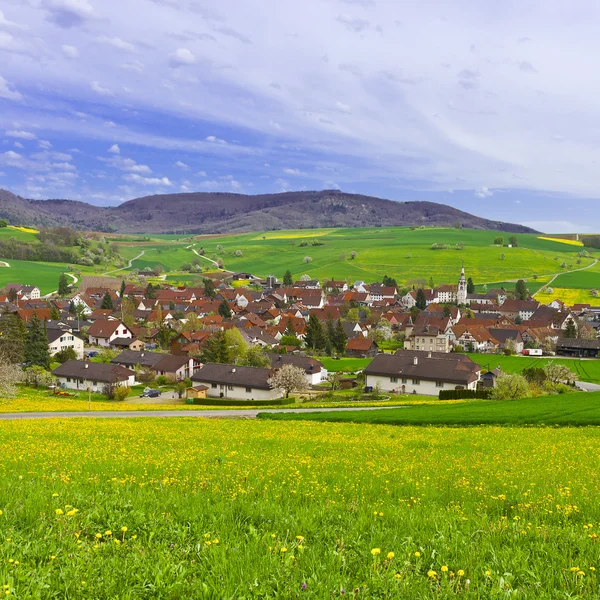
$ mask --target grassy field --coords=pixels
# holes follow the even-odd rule
[[[600,393],[575,392],[570,394],[538,397],[512,401],[474,401],[445,405],[442,401],[434,405],[421,405],[395,409],[372,411],[351,411],[336,413],[316,413],[304,412],[300,414],[261,414],[260,418],[284,420],[305,420],[400,425],[468,426],[477,425],[541,425],[582,426],[587,425],[600,426]]]
[[[544,291],[536,294],[535,299],[542,303],[549,303],[556,299],[559,299],[569,306],[580,303],[585,304],[589,304],[593,306],[600,306],[600,298],[592,296],[588,289],[575,289],[559,288],[551,286],[553,291],[552,294]]]
[[[471,359],[482,367],[482,371],[499,367],[503,371],[509,373],[519,373],[526,368],[542,368],[550,362],[561,364],[566,366],[572,370],[579,380],[594,383],[600,384],[600,359],[580,360],[580,359],[535,357],[476,354],[467,354]]]
[[[536,429],[503,428],[445,429],[369,427],[347,424],[177,420],[146,422],[114,420],[0,422],[0,477],[0,581],[10,598],[340,598],[521,598],[526,599],[597,598],[598,534],[600,523],[598,448],[600,434],[597,429]]]
[[[60,274],[66,271],[66,265],[57,263],[47,263],[12,260],[7,260],[11,267],[6,267],[0,266],[0,288],[9,283],[19,283],[35,285],[40,288],[42,294],[47,294],[57,289]]]
[[[361,371],[369,365],[372,359],[368,358],[364,359],[360,358],[347,358],[333,359],[329,357],[316,357],[324,366],[328,372],[336,372],[340,371],[351,372]]]
[[[296,278],[305,273],[315,277],[372,281],[379,280],[386,274],[394,277],[401,283],[433,277],[435,284],[455,282],[463,260],[470,276],[478,283],[515,280],[519,278],[530,279],[535,273],[541,277],[560,273],[560,265],[563,261],[575,268],[579,247],[557,241],[540,239],[534,235],[519,235],[519,248],[506,248],[493,245],[497,232],[442,228],[412,229],[406,228],[360,228],[281,231],[252,234],[196,237],[193,242],[196,249],[204,248],[207,257],[215,253],[224,260],[227,270],[248,271],[261,276],[272,274],[282,277],[286,269],[290,269]],[[166,236],[153,236],[148,242],[121,240],[122,254],[128,258],[134,258],[143,248],[145,255],[134,263],[134,268],[154,267],[158,264],[167,269],[177,269],[185,262],[190,262],[195,256],[189,248],[190,237]],[[451,248],[444,250],[431,250],[432,243],[450,244]],[[456,250],[456,244],[466,244],[463,250]],[[242,250],[242,256],[237,257],[233,255],[236,250]],[[591,259],[583,259],[582,265],[591,264]],[[217,245],[223,246],[223,253],[217,253]],[[306,256],[313,258],[310,263],[303,262]],[[358,253],[354,260],[349,254],[354,251]]]

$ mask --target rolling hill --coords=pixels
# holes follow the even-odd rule
[[[81,202],[66,200],[29,200],[0,189],[0,217],[14,224],[40,226],[67,225],[80,229],[125,233],[239,233],[271,230],[346,227],[415,226],[431,226],[452,227],[458,222],[465,228],[520,233],[535,232],[525,226],[484,219],[443,204],[422,201],[398,202],[362,195],[346,193],[336,190],[287,192],[276,194],[247,195],[226,193],[196,193],[157,195],[133,199],[115,207],[100,207]]]

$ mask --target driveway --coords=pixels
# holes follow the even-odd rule
[[[57,418],[142,418],[146,417],[163,418],[173,417],[216,418],[246,418],[251,419],[256,418],[258,413],[275,412],[293,413],[304,412],[340,412],[360,410],[378,410],[394,408],[407,408],[406,405],[400,406],[341,408],[290,409],[266,410],[257,409],[207,410],[171,410],[149,411],[125,411],[69,412],[44,412],[0,413],[0,420],[23,420]]]
[[[582,390],[589,392],[596,392],[600,391],[600,385],[592,383],[584,382],[580,381],[576,381],[575,383],[576,387]]]

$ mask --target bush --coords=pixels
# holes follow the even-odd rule
[[[167,378],[165,375],[161,375],[157,377],[156,376],[155,384],[159,386],[163,386],[167,384]]]
[[[439,393],[439,400],[477,399],[490,399],[492,389],[485,389],[475,390],[463,389],[461,390],[441,390]]]
[[[496,380],[496,387],[492,389],[490,398],[496,400],[515,400],[523,398],[530,397],[531,393],[530,387],[526,379],[522,375],[516,374],[503,374]]]
[[[67,348],[60,351],[55,354],[53,358],[58,362],[62,364],[68,360],[77,360],[77,355],[74,348]]]
[[[119,385],[114,387],[113,394],[113,399],[117,401],[124,401],[130,393],[131,389],[127,386],[123,386]]]

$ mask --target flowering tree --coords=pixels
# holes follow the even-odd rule
[[[290,393],[294,391],[300,392],[306,390],[308,386],[304,370],[291,364],[286,364],[275,372],[268,380],[269,386],[273,389],[280,389],[285,393],[285,397],[288,398]]]

